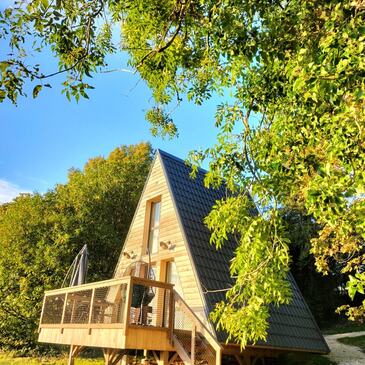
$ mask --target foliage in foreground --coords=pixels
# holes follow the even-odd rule
[[[286,228],[290,242],[289,250],[291,258],[290,269],[304,297],[320,328],[327,328],[332,327],[337,323],[341,323],[348,326],[356,326],[356,323],[346,320],[345,316],[338,316],[335,312],[337,307],[345,302],[349,303],[350,299],[346,296],[345,286],[348,279],[335,264],[331,264],[331,275],[324,276],[316,270],[314,257],[310,253],[310,243],[311,239],[316,238],[320,229],[318,225],[312,217],[304,214],[300,211],[293,209],[282,208],[281,211],[281,218]]]
[[[64,92],[67,97],[87,97],[86,90],[91,87],[87,81],[89,74],[105,66],[105,56],[117,50],[112,34],[115,24],[121,23],[121,46],[130,53],[130,66],[136,69],[152,90],[156,105],[145,115],[152,125],[152,132],[173,135],[178,131],[168,110],[185,98],[200,105],[214,94],[224,97],[229,90],[230,100],[217,106],[215,125],[218,131],[217,144],[206,150],[195,153],[191,159],[194,166],[206,158],[210,158],[210,171],[206,177],[206,185],[218,185],[224,178],[236,195],[217,203],[206,222],[212,231],[212,243],[220,247],[229,234],[236,234],[238,246],[230,271],[237,283],[227,292],[227,304],[221,303],[213,315],[218,325],[243,345],[266,337],[269,306],[290,302],[291,295],[286,278],[290,263],[289,242],[279,210],[282,206],[297,209],[314,219],[319,228],[318,235],[311,240],[311,249],[318,271],[330,276],[332,266],[349,276],[348,293],[355,302],[342,308],[352,320],[364,319],[365,307],[364,293],[365,275],[361,270],[365,260],[364,246],[365,232],[365,122],[365,70],[364,53],[365,47],[364,4],[362,0],[327,1],[279,0],[136,0],[126,1],[104,0],[18,1],[15,9],[6,9],[1,16],[2,30],[0,36],[11,45],[12,52],[1,61],[0,98],[16,102],[19,95],[24,94],[24,82],[29,79],[37,82],[33,92],[35,98],[53,74],[44,74],[38,65],[29,64],[29,54],[49,47],[59,61],[59,73],[65,73]],[[248,190],[257,206],[258,214],[253,216],[249,214],[253,202],[247,196]],[[35,43],[32,50],[28,50],[30,36]]]
[[[24,194],[8,204],[0,205],[0,348],[7,350],[20,350],[26,353],[36,348],[37,328],[44,290],[60,287],[67,271],[76,254],[85,243],[89,247],[89,270],[88,281],[94,281],[110,278],[118,258],[121,246],[127,232],[150,166],[152,152],[149,144],[142,144],[131,146],[122,146],[113,150],[107,158],[99,157],[89,160],[82,170],[70,170],[67,183],[56,187],[43,195],[37,194]]]

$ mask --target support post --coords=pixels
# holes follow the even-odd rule
[[[83,348],[83,346],[73,345],[71,345],[70,348],[69,356],[68,361],[68,365],[74,365],[74,361],[77,356],[79,355]]]
[[[71,344],[70,349],[68,361],[68,365],[74,365],[74,361],[73,350],[74,346],[72,345]]]
[[[217,349],[215,350],[216,354],[216,365],[221,365],[222,363],[222,353],[221,349]]]
[[[169,335],[170,344],[172,344],[173,333],[174,329],[175,311],[175,300],[174,291],[171,287],[170,291],[169,302],[169,316],[168,320],[169,332],[168,331]]]
[[[176,361],[177,357],[178,357],[178,353],[176,351],[169,359],[169,365]]]
[[[88,324],[90,325],[92,321],[93,309],[95,293],[95,290],[97,289],[93,288],[92,291],[91,299],[90,300],[90,304],[88,320]],[[89,327],[89,335],[91,335],[91,327]]]
[[[126,299],[126,305],[124,315],[124,333],[125,337],[127,335],[127,331],[129,324],[130,320],[130,316],[131,306],[132,297],[133,283],[131,275],[128,279],[128,283]]]
[[[128,365],[129,361],[128,356],[126,353],[122,358],[122,360],[121,358],[122,362],[121,364],[124,365]]]
[[[122,359],[126,352],[124,351],[119,351],[118,349],[104,348],[103,347],[104,363],[106,365],[115,365]],[[123,363],[124,364],[125,364],[124,360]]]
[[[194,364],[195,362],[195,351],[196,333],[196,327],[197,326],[193,325],[191,339],[191,354],[190,359],[191,357],[191,364]]]
[[[105,348],[104,350],[103,348],[104,364],[107,365],[111,365],[110,360],[110,350],[109,348]]]
[[[92,293],[90,301],[90,307],[89,311],[88,324],[90,324],[92,320],[93,309],[95,293],[95,288],[93,288],[92,291]]]
[[[148,365],[149,361],[148,363],[148,351],[149,350],[145,349],[143,351],[143,357],[142,364]]]
[[[68,293],[66,292],[65,296],[64,303],[62,311],[61,321],[61,325],[65,322],[64,321],[66,309],[68,297]],[[61,326],[61,333],[63,333],[63,327]]]
[[[157,365],[168,365],[169,363],[169,352],[167,351],[161,351],[160,354],[159,361],[158,359]]]

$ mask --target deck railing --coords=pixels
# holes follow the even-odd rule
[[[174,344],[181,358],[185,364],[194,365],[220,365],[222,349],[219,343],[209,330],[179,295],[174,291],[174,317],[173,334],[172,336]]]
[[[170,311],[173,285],[156,281],[132,277],[125,277],[119,279],[115,279],[48,291],[45,294],[40,322],[40,328],[53,327],[65,328],[70,327],[85,328],[105,328],[118,327],[135,326],[169,328],[171,324]]]
[[[221,361],[221,346],[209,330],[173,288],[172,284],[133,277],[125,277],[119,279],[115,279],[72,287],[48,291],[45,294],[40,323],[40,331],[44,328],[60,328],[62,334],[66,328],[89,328],[89,334],[93,333],[93,328],[101,329],[106,328],[121,329],[127,337],[127,328],[159,329],[167,332],[166,340],[174,347],[185,364],[190,365],[218,365]]]

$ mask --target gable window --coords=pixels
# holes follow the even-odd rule
[[[159,240],[159,235],[160,217],[161,201],[151,202],[150,217],[149,229],[148,238],[148,250],[150,254],[152,254],[158,252]]]

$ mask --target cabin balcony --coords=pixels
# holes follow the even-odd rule
[[[56,344],[71,345],[70,357],[76,356],[76,352],[85,347],[98,347],[104,349],[104,356],[110,353],[116,358],[123,355],[129,350],[145,350],[158,351],[162,354],[171,352],[176,354],[185,364],[203,364],[214,365],[220,363],[221,347],[214,337],[173,288],[172,284],[129,276],[121,278],[48,291],[45,294],[39,328],[39,342]],[[106,364],[113,364],[117,362],[106,362]]]
[[[173,285],[169,284],[130,276],[119,279],[115,279],[48,291],[45,294],[39,328],[39,341],[48,343],[122,349],[151,349],[165,351],[172,350],[171,342],[172,316]]]

